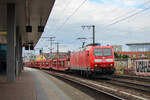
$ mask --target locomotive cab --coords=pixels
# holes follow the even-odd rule
[[[110,74],[114,73],[115,68],[114,67],[114,60],[115,62],[114,56],[114,52],[111,46],[107,46],[103,47],[97,46],[99,47],[93,46],[95,47],[91,47],[90,54],[91,68],[94,72],[102,74]]]

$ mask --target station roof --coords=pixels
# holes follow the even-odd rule
[[[22,45],[26,44],[27,43],[33,43],[34,47],[35,46],[39,39],[42,33],[43,32],[38,32],[38,25],[40,24],[45,27],[47,21],[53,7],[55,0],[0,0],[0,36],[1,34],[3,35],[7,34],[7,4],[10,3],[14,3],[15,5],[16,11],[16,24],[18,28],[19,26],[19,34],[22,40]],[[25,26],[29,24],[29,22],[31,27],[32,25],[32,32],[28,33],[26,32],[26,28]],[[30,23],[29,21],[30,19]]]
[[[150,45],[150,43],[130,43],[126,44],[127,46],[138,45]]]

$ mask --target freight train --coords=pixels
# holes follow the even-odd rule
[[[69,71],[79,73],[83,75],[91,76],[100,75],[111,75],[113,74],[115,70],[114,65],[115,60],[114,57],[114,52],[111,46],[103,46],[87,45],[85,49],[81,51],[73,53],[68,53],[70,54],[63,57],[58,57],[51,59],[40,61],[25,62],[24,65],[24,66],[31,67],[41,68],[45,69],[49,69],[59,71],[65,71],[65,72]]]

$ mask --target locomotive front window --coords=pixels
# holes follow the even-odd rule
[[[101,49],[95,49],[94,52],[94,56],[103,56],[103,50]]]
[[[112,50],[110,49],[103,49],[104,55],[105,56],[111,56],[112,54]]]
[[[94,56],[112,56],[112,49],[94,49]]]

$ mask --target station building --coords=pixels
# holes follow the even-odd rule
[[[117,52],[118,55],[127,55],[132,58],[132,57],[139,58],[144,57],[148,57],[146,56],[150,54],[150,43],[128,43],[130,44],[125,44],[128,46],[129,50],[130,51],[121,52]]]
[[[134,52],[145,52],[150,51],[150,43],[131,43],[129,44],[125,44],[128,46],[129,50],[129,51]]]

